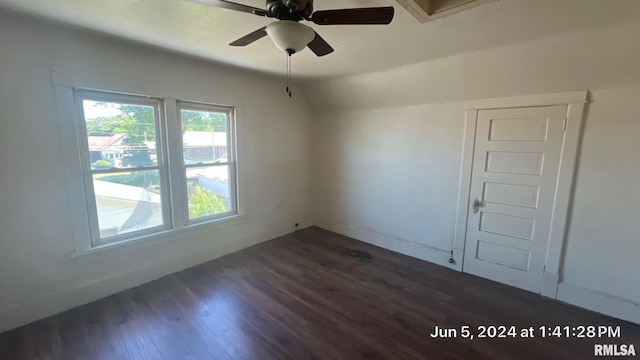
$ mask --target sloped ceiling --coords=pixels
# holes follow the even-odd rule
[[[315,0],[315,10],[393,5],[397,11],[394,21],[389,26],[320,26],[309,24],[335,48],[335,52],[320,59],[307,50],[295,55],[293,59],[293,74],[300,80],[362,74],[494,47],[507,45],[619,22],[636,18],[640,13],[640,0],[502,0],[422,25],[393,0]],[[285,57],[267,37],[245,48],[228,47],[228,43],[267,24],[272,20],[183,0],[0,0],[0,9],[39,17],[80,28],[213,61],[272,74],[283,74],[285,70]],[[239,3],[264,8],[264,0],[238,0]]]

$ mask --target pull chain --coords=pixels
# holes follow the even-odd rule
[[[290,89],[291,71],[291,52],[287,52],[287,85],[285,89],[286,94],[291,98],[292,97],[292,93]]]

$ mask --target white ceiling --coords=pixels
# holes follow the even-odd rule
[[[392,5],[397,10],[393,22],[386,26],[319,26],[308,23],[335,48],[336,52],[318,59],[309,49],[293,56],[293,75],[300,79],[351,75],[387,69],[467,52],[542,38],[550,36],[635,19],[640,13],[640,0],[502,0],[422,25],[393,0],[315,0],[315,10]],[[214,61],[279,75],[285,72],[285,54],[278,51],[269,38],[264,38],[244,48],[229,47],[228,43],[273,21],[244,13],[221,9],[184,0],[0,0],[0,8],[44,18],[82,28]],[[237,0],[239,3],[264,8],[264,0]]]

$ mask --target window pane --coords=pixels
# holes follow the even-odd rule
[[[228,212],[232,210],[231,201],[232,197],[229,179],[229,165],[214,166],[193,168],[186,168],[186,174],[187,182],[189,219],[192,220],[200,218]]]
[[[157,170],[123,172],[93,175],[93,183],[97,208],[100,238],[146,229],[163,225],[162,207],[161,203],[159,174]]]
[[[228,122],[227,113],[223,112],[203,111],[199,110],[181,109],[180,113],[183,136],[183,146],[184,160],[185,164],[210,163],[227,162],[228,156],[227,140]]]
[[[102,169],[114,167],[121,168],[126,168],[142,166],[152,166],[157,164],[156,122],[154,106],[134,105],[120,103],[83,100],[83,107],[86,124],[90,160],[92,169]]]

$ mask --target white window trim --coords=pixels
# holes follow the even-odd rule
[[[184,207],[182,210],[183,220],[178,220],[184,223],[184,226],[189,226],[200,223],[228,217],[231,214],[237,213],[237,200],[238,196],[237,181],[236,140],[237,132],[236,133],[235,109],[227,107],[221,107],[213,105],[190,102],[181,100],[176,102],[176,109],[175,113],[179,114],[183,109],[201,111],[215,111],[226,112],[229,118],[228,122],[227,137],[228,157],[226,163],[214,164],[190,165],[184,164],[181,153],[181,166],[179,175],[181,180],[182,199],[174,199],[174,203],[181,200],[183,204],[188,204],[185,172],[188,167],[229,166],[230,186],[229,191],[234,201],[231,202],[232,207],[229,212],[196,219],[189,219],[188,208]],[[184,149],[183,138],[178,136],[178,148]],[[178,116],[179,135],[182,131],[182,120],[180,115],[176,115]],[[174,172],[172,178],[177,180],[178,173]]]
[[[56,98],[57,112],[63,155],[63,165],[66,178],[68,206],[66,210],[69,214],[74,249],[68,257],[75,258],[93,254],[103,254],[116,255],[123,252],[175,241],[238,224],[246,220],[244,175],[245,171],[242,161],[244,151],[242,131],[243,104],[240,97],[226,93],[219,93],[203,84],[203,86],[182,86],[160,82],[156,79],[140,78],[133,74],[127,76],[108,74],[98,71],[52,66],[50,72]],[[181,141],[179,137],[180,132],[178,128],[176,99],[196,103],[212,104],[234,108],[235,125],[236,197],[237,213],[211,222],[201,222],[185,225],[172,219],[173,228],[105,244],[96,246],[92,246],[89,225],[89,211],[87,205],[87,194],[84,190],[83,172],[81,162],[81,151],[79,145],[86,134],[78,132],[74,107],[74,90],[78,88],[125,94],[143,94],[150,97],[164,99],[166,132],[175,136],[167,135],[167,146],[172,146],[171,142]],[[172,214],[185,209],[178,208],[182,201],[176,202],[171,198]],[[173,153],[167,156],[179,157],[183,154]],[[169,120],[170,115],[177,117]],[[169,159],[175,163],[177,159]],[[182,163],[180,158],[177,163]]]

